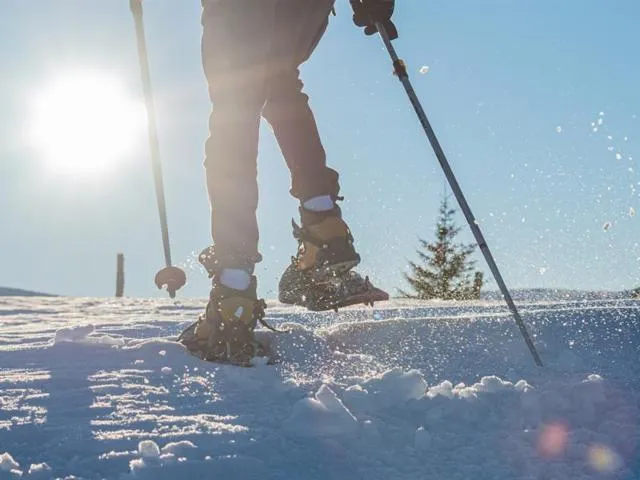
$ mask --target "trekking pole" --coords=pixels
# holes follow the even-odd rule
[[[157,204],[160,220],[165,261],[166,266],[157,273],[155,277],[156,286],[160,289],[165,286],[171,298],[175,297],[176,291],[186,284],[186,274],[180,268],[172,266],[166,208],[158,137],[148,59],[143,20],[142,0],[130,0],[130,8],[134,18],[136,32],[137,46],[148,121],[148,133]]]
[[[477,222],[472,213],[447,159],[431,126],[424,110],[410,82],[405,62],[398,57],[387,30],[381,22],[376,22],[375,25],[393,62],[394,73],[402,83],[440,164],[461,208],[479,247],[495,279],[529,349],[537,365],[543,366],[541,359],[513,300],[486,242]]]

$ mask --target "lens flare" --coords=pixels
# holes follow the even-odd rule
[[[537,449],[540,455],[547,457],[557,457],[563,454],[567,446],[568,436],[568,430],[566,426],[560,423],[552,423],[543,427],[537,442]]]
[[[588,461],[590,466],[596,471],[604,473],[610,473],[619,469],[622,465],[622,460],[614,451],[605,445],[595,444],[590,447],[588,451]]]

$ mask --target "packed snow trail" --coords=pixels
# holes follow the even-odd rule
[[[0,298],[0,478],[94,478],[401,479],[515,479],[640,479],[640,304],[633,300],[520,304],[547,367],[535,367],[506,309],[498,301],[459,304],[394,301],[373,309],[352,308],[338,313],[311,313],[274,304],[268,309],[270,323],[293,330],[288,335],[265,334],[281,361],[273,367],[258,361],[253,369],[202,363],[171,340],[201,311],[202,301],[35,298]]]

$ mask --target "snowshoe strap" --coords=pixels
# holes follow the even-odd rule
[[[274,332],[279,333],[288,333],[288,330],[281,330],[274,327],[269,324],[264,318],[266,314],[265,310],[267,306],[264,299],[259,299],[256,303],[254,310],[254,319],[266,328]]]

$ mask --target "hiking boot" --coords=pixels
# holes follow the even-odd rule
[[[264,350],[254,337],[254,330],[258,321],[262,320],[266,305],[263,300],[258,300],[256,293],[256,278],[252,276],[250,286],[245,290],[236,290],[215,282],[204,314],[199,318],[191,335],[182,335],[181,342],[189,349],[191,353],[205,360],[248,366],[254,356],[264,355]]]
[[[300,208],[302,223],[302,228],[292,221],[293,235],[298,241],[298,249],[296,257],[291,260],[297,270],[309,272],[316,280],[320,281],[347,271],[359,264],[360,256],[355,250],[353,237],[347,225],[341,217],[340,209],[334,206],[334,209],[326,212],[313,212]]]
[[[360,303],[371,304],[376,301],[387,300],[388,294],[373,286],[368,279],[350,270],[360,262],[360,257],[355,250],[351,233],[348,227],[341,217],[339,207],[327,212],[312,212],[300,208],[303,228],[293,222],[293,234],[299,244],[297,253],[279,281],[279,300],[283,303],[303,306],[314,311],[329,310]]]

